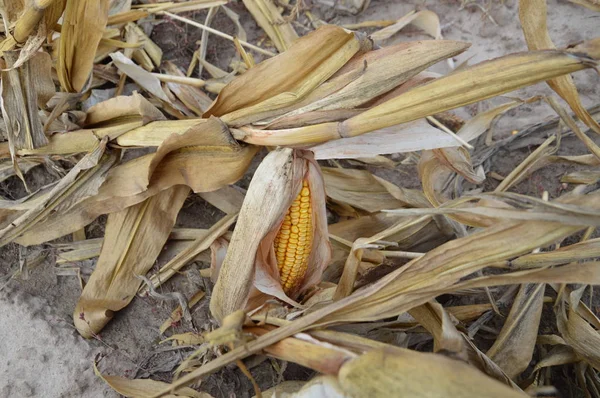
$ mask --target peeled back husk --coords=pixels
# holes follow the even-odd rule
[[[276,297],[292,305],[297,305],[295,301],[302,293],[319,282],[323,271],[329,262],[331,250],[328,242],[324,187],[322,178],[317,164],[312,157],[312,153],[285,148],[272,151],[263,161],[257,170],[246,194],[228,250],[220,269],[210,306],[212,314],[220,321],[226,316],[238,310],[255,308],[271,297]],[[313,239],[310,245],[307,269],[297,286],[284,292],[281,282],[274,249],[274,242],[290,206],[303,188],[304,180],[310,190]]]

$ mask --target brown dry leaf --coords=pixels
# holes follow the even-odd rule
[[[487,355],[510,377],[514,379],[528,367],[532,359],[542,312],[545,284],[527,284],[521,286],[506,320],[493,346],[487,351]]]
[[[459,146],[460,144],[457,140],[448,134],[430,125],[423,119],[397,126],[393,126],[359,136],[341,139],[320,144],[310,148],[315,154],[315,158],[319,160],[331,159],[368,158],[383,154],[410,152],[438,148]]]
[[[142,88],[157,98],[171,105],[171,102],[162,89],[161,84],[159,79],[146,70],[137,65],[131,60],[121,53],[115,52],[110,54],[114,64],[121,72],[125,74],[137,83]]]
[[[600,147],[590,138],[584,132],[580,130],[576,123],[573,119],[559,103],[552,97],[547,97],[546,100],[560,117],[561,119],[571,130],[584,144],[590,152],[600,159]],[[600,126],[598,126],[598,127],[600,131]]]
[[[188,333],[174,334],[163,340],[159,344],[171,341],[175,345],[199,345],[205,342],[205,340],[203,336],[199,334],[191,332],[186,332]]]
[[[590,9],[590,10],[600,12],[600,2],[597,0],[568,0],[573,3],[578,4]]]
[[[322,342],[306,334],[298,334],[291,338],[286,338],[271,346],[265,349],[265,353],[272,357],[286,361],[291,361],[318,372],[322,374],[331,375],[336,375],[345,362],[356,357],[356,354],[342,347]],[[275,328],[273,327],[252,327],[243,329],[247,332],[260,336]]]
[[[144,275],[153,265],[169,235],[175,221],[176,216],[189,192],[189,188],[184,186],[176,186],[159,193],[143,202],[116,213],[111,214],[108,218],[102,250],[95,269],[84,289],[73,314],[73,320],[78,331],[84,338],[93,338],[111,320],[115,312],[127,306],[134,297],[142,281],[136,276]]]
[[[159,391],[167,388],[170,384],[150,379],[129,379],[117,376],[103,375],[97,368],[96,364],[94,364],[94,370],[95,374],[108,384],[114,390],[118,393],[126,397],[139,398],[147,398],[151,397]],[[188,387],[184,387],[162,396],[166,398],[213,398],[210,394],[203,392],[198,392]]]
[[[412,309],[409,312],[421,325],[431,333],[434,339],[434,343],[433,352],[442,352],[453,355],[457,359],[466,359],[466,349],[463,335],[459,333],[455,326],[453,321],[448,312],[437,302],[435,300]]]
[[[343,122],[339,126],[328,124],[319,125],[321,129],[328,130],[335,128],[343,136],[354,136],[385,127],[410,121],[486,99],[529,85],[555,77],[571,73],[597,65],[597,60],[600,56],[600,39],[594,39],[567,50],[555,50],[535,51],[509,55],[475,65],[419,86]]]
[[[40,226],[49,216],[66,213],[89,197],[95,195],[107,176],[107,172],[117,160],[117,154],[113,152],[105,153],[106,139],[100,142],[94,150],[82,158],[40,201],[36,201],[35,205],[13,220],[10,224],[0,231],[0,247],[12,241],[20,235],[32,230],[40,231]]]
[[[375,32],[370,35],[371,39],[377,42],[385,40],[389,38],[398,32],[406,26],[411,24],[423,30],[428,34],[436,39],[442,39],[439,17],[434,12],[427,10],[417,11],[419,12],[411,11],[393,24]]]
[[[578,172],[573,172],[566,175],[561,178],[560,182],[564,183],[581,184],[589,185],[594,184],[600,180],[600,171],[580,171]]]
[[[15,168],[12,161],[2,161],[0,164],[0,182],[4,181],[8,178],[16,174]],[[30,159],[24,160],[26,159],[18,159],[17,164],[22,173],[26,173],[33,168],[41,164],[40,162]]]
[[[547,24],[547,9],[546,0],[519,1],[519,17],[527,44],[530,50],[535,50],[556,49],[548,33]],[[588,126],[597,133],[600,134],[600,126],[587,111],[582,105],[575,85],[571,76],[566,75],[548,80],[547,82],[550,87],[567,102],[576,115]]]
[[[218,120],[213,118],[196,123],[183,134],[174,134],[161,145],[156,153],[143,156],[117,166],[111,169],[104,184],[100,188],[98,194],[73,207],[69,212],[61,214],[53,214],[49,217],[34,230],[30,230],[19,238],[19,243],[26,246],[52,240],[82,228],[100,215],[116,212],[140,202],[169,187],[188,184],[195,192],[211,191],[234,183],[244,175],[258,148],[253,146],[240,146],[229,134]]]
[[[486,132],[497,118],[506,112],[519,106],[524,103],[526,103],[530,100],[523,101],[519,100],[511,101],[483,112],[478,113],[477,115],[467,121],[456,134],[458,136],[464,140],[469,142],[477,138],[482,134]]]
[[[140,43],[142,47],[134,50],[132,54],[133,61],[135,61],[146,70],[150,71],[161,65],[163,53],[159,46],[150,39],[138,25],[129,22],[126,26],[126,37],[128,42],[132,41],[136,43]],[[133,36],[130,40],[129,36]]]
[[[275,149],[267,155],[256,171],[245,197],[243,205],[214,289],[210,306],[213,316],[221,321],[228,315],[247,306],[255,308],[264,302],[263,296],[274,296],[292,305],[298,304],[294,300],[307,289],[320,282],[323,271],[329,262],[331,249],[328,242],[324,187],[318,164],[312,158],[310,153],[288,149]],[[313,236],[309,246],[307,268],[296,284],[284,292],[274,250],[274,241],[293,200],[305,189],[310,192],[310,218],[312,222]],[[253,280],[253,286],[248,282]]]
[[[198,193],[203,199],[207,202],[227,214],[234,214],[239,212],[242,206],[245,195],[239,188],[233,185],[229,185],[221,188],[215,191]]]
[[[298,102],[335,73],[339,69],[364,45],[355,35],[335,26],[325,26],[299,39],[288,51],[262,62],[234,80],[223,89],[214,103],[204,116],[219,116],[227,125],[238,126],[269,117],[280,109]],[[254,82],[262,82],[258,86]]]
[[[517,391],[487,376],[465,363],[436,354],[423,353],[405,349],[395,348],[371,351],[343,365],[338,376],[342,390],[350,396],[379,397],[404,396],[430,398],[435,397],[479,397],[483,396],[503,398],[514,397],[528,397],[525,393]]]
[[[517,258],[511,261],[511,267],[520,268],[526,268],[555,265],[566,264],[571,262],[600,257],[600,238],[597,238],[562,247],[553,251],[528,254]]]
[[[43,108],[55,91],[51,78],[51,58],[46,52],[40,52],[16,69],[12,68],[17,61],[18,51],[8,51],[3,54],[6,66],[11,69],[2,71],[2,115],[4,119],[6,131],[13,156],[15,152],[21,149],[32,149],[41,147],[49,143],[44,132],[37,108]]]
[[[109,0],[67,0],[63,20],[59,48],[59,54],[56,69],[61,86],[68,92],[81,92],[86,86],[91,75],[95,53],[104,31],[108,18]]]
[[[549,156],[554,154],[558,149],[559,144],[553,145],[556,140],[556,136],[552,135],[547,139],[505,177],[495,189],[494,192],[502,192],[506,191],[517,184],[522,181],[534,171],[543,166],[545,161]]]
[[[455,41],[417,41],[415,42],[402,43],[368,52],[357,54],[349,61],[330,79],[311,93],[291,111],[280,117],[284,118],[312,111],[329,111],[339,109],[350,109],[365,104],[399,86],[430,66],[442,60],[456,55],[464,51],[470,46],[466,43]]]
[[[577,311],[581,297],[586,286],[574,291],[567,298],[563,298],[556,310],[557,314],[557,325],[560,332],[566,343],[576,352],[578,356],[596,369],[600,369],[600,333],[585,320]],[[594,284],[594,282],[585,282]]]
[[[424,203],[424,199],[418,191],[398,187],[373,175],[366,170],[333,168],[323,167],[321,169],[325,182],[325,186],[328,197],[338,202],[345,203],[357,208],[373,213],[385,209],[391,209],[412,206],[417,206]]]
[[[290,48],[294,41],[298,39],[298,35],[290,22],[285,21],[279,12],[276,6],[272,0],[243,0],[244,4],[253,17],[256,22],[265,32],[269,37],[279,52],[282,53]]]

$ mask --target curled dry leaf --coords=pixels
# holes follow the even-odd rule
[[[417,12],[413,11],[408,13],[393,24],[375,32],[370,35],[371,39],[375,41],[382,41],[388,39],[406,26],[411,24],[423,30],[428,34],[436,39],[441,39],[442,37],[439,17],[434,12],[427,10],[423,10]]]
[[[174,224],[176,216],[189,192],[189,188],[184,186],[176,186],[159,193],[143,202],[112,214],[108,218],[102,250],[95,269],[84,289],[73,314],[73,321],[79,333],[86,338],[93,338],[111,320],[115,312],[127,306],[134,297],[142,281],[136,276],[144,275],[153,265],[169,235]]]
[[[97,194],[72,207],[68,213],[53,213],[34,230],[30,230],[19,238],[19,243],[23,245],[39,244],[73,232],[87,225],[100,215],[116,212],[141,202],[161,191],[176,185],[188,185],[196,192],[216,190],[226,185],[232,184],[243,176],[258,148],[251,146],[241,146],[233,139],[217,119],[207,119],[186,128],[184,134],[174,134],[159,147],[156,153],[146,155],[121,164],[111,169]]]
[[[499,334],[492,347],[487,351],[487,355],[510,377],[514,379],[528,367],[532,359],[542,312],[545,284],[527,284],[521,286],[512,306],[509,314]]]
[[[548,33],[547,24],[547,9],[546,0],[541,0],[527,1],[521,0],[519,3],[519,17],[527,44],[530,50],[535,50],[554,49],[555,47]],[[579,118],[595,132],[600,134],[600,126],[582,105],[580,98],[573,80],[570,75],[566,75],[548,80],[547,82],[550,87],[568,103],[571,108]]]
[[[94,365],[94,371],[96,375],[104,381],[114,390],[125,397],[138,398],[150,398],[159,391],[169,387],[170,384],[150,379],[130,379],[122,377],[101,374],[95,363]],[[183,387],[169,393],[166,397],[175,398],[213,398],[210,394],[196,391],[187,387]]]
[[[289,149],[277,149],[268,154],[255,173],[243,203],[233,235],[221,267],[210,304],[211,312],[219,321],[232,312],[249,307],[256,308],[270,296],[274,296],[293,305],[298,305],[294,300],[309,288],[320,282],[322,273],[329,261],[330,249],[327,234],[324,187],[319,167],[308,152]]]

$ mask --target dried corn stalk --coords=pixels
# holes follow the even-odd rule
[[[327,235],[324,189],[318,166],[309,153],[290,149],[277,149],[269,154],[257,169],[247,193],[228,250],[221,267],[210,305],[212,314],[220,320],[239,309],[255,308],[271,295],[293,305],[298,305],[295,301],[302,293],[319,282],[323,271],[329,262],[330,250]]]
[[[59,46],[59,55],[56,68],[59,80],[64,90],[71,92],[81,92],[88,82],[93,67],[94,55],[101,39],[108,20],[109,0],[67,0],[62,27]]]
[[[3,54],[7,69],[2,71],[2,112],[12,154],[21,149],[33,149],[41,147],[48,143],[37,108],[43,108],[54,93],[54,88],[51,78],[51,60],[49,55],[45,53],[38,53],[18,68],[12,69],[17,61],[18,52],[9,51]]]

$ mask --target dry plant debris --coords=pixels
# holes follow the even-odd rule
[[[454,69],[453,57],[469,49],[469,43],[444,40],[438,16],[430,10],[414,11],[395,21],[368,21],[341,27],[316,19],[305,1],[243,0],[243,4],[265,33],[263,43],[251,43],[227,0],[140,2],[105,0],[32,0],[1,2],[2,108],[0,181],[17,176],[29,193],[22,198],[0,200],[0,245],[40,245],[71,234],[72,241],[51,242],[59,271],[68,264],[99,257],[73,312],[73,323],[82,337],[96,338],[105,325],[139,294],[180,303],[159,330],[166,334],[175,322],[191,322],[190,307],[209,300],[214,323],[166,337],[165,342],[195,348],[179,366],[171,383],[96,373],[117,392],[130,397],[202,397],[210,395],[195,388],[204,377],[234,363],[252,382],[257,396],[370,397],[516,397],[545,393],[555,384],[549,366],[573,366],[578,376],[572,382],[589,397],[600,396],[600,319],[582,299],[600,280],[600,245],[593,232],[600,226],[600,149],[593,137],[600,132],[596,111],[585,110],[570,74],[600,65],[600,37],[557,50],[547,34],[545,0],[520,0],[519,14],[529,51],[458,67],[441,76],[426,69],[442,60]],[[523,104],[545,100],[559,115],[550,136],[506,177],[493,190],[483,188],[491,157],[501,149],[516,146],[529,135],[524,132],[495,142],[490,129],[496,118]],[[147,28],[162,21],[177,21],[204,32],[187,72],[163,58],[162,49],[149,37]],[[562,161],[588,167],[562,179],[578,186],[552,200],[510,192],[513,187],[539,169]],[[256,354],[300,364],[321,374],[307,382],[280,382],[262,394],[245,359]],[[448,111],[544,81],[570,106],[574,117],[554,97],[516,98],[464,121]],[[215,282],[211,292],[198,291],[188,302],[179,294],[155,291],[198,257],[212,264],[200,274]],[[186,199],[194,192],[226,214],[206,230],[173,228]],[[354,165],[397,166],[390,154],[404,153],[423,189],[407,189]],[[230,39],[236,52],[228,72],[206,61],[210,34]],[[567,157],[555,155],[566,129],[580,138],[590,153]],[[433,38],[386,46],[386,40],[411,23]],[[30,190],[27,174],[39,164],[55,171],[55,181]],[[108,215],[103,239],[86,239],[85,227],[102,215]],[[235,37],[209,27],[217,12],[227,16],[237,31]],[[175,243],[175,256],[156,272],[151,270],[167,241]],[[333,1],[331,5],[354,13],[367,9],[370,1]],[[252,179],[247,190],[232,186],[245,175]],[[207,13],[204,25],[190,17],[202,9]],[[486,325],[497,312],[504,319],[495,328]],[[539,328],[546,311],[553,327]],[[578,4],[597,10],[597,2],[577,0]],[[386,337],[389,333],[403,336],[400,344]],[[375,28],[370,36],[350,29]],[[261,160],[252,173],[251,162]],[[311,23],[302,26],[299,15]]]

